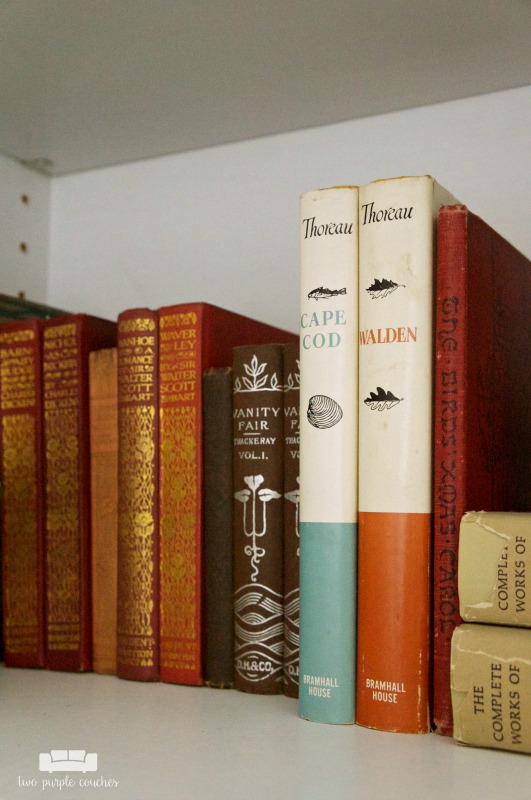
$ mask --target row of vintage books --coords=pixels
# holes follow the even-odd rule
[[[206,303],[186,303],[154,310],[126,309],[114,323],[81,313],[0,323],[2,471],[2,506],[4,659],[7,665],[76,671],[93,670],[126,678],[192,684],[231,685],[247,679],[247,691],[283,691],[284,680],[283,650],[284,578],[283,530],[285,493],[296,516],[298,481],[298,339],[296,335]],[[284,359],[291,355],[287,384],[294,394],[289,432],[292,488],[284,488]],[[238,597],[242,639],[233,643],[233,574],[239,563],[232,560],[235,552],[240,554]],[[257,626],[270,655],[265,668],[254,652]],[[238,446],[239,484],[233,492],[233,426]],[[298,563],[286,571],[298,592]],[[266,522],[275,548],[262,543]],[[232,518],[241,526],[241,546],[236,546],[237,531]],[[267,586],[256,577],[269,568]],[[243,513],[233,513],[233,502]]]

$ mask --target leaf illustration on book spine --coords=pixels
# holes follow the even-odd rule
[[[389,279],[383,278],[385,279],[374,279],[370,287],[366,291],[371,295],[372,299],[382,299],[384,298],[393,292],[398,288],[405,288],[405,285],[397,283]]]
[[[244,481],[250,488],[236,492],[234,497],[243,504],[243,528],[245,536],[251,538],[251,543],[245,546],[244,553],[250,557],[252,569],[251,581],[256,582],[259,572],[259,562],[266,552],[265,548],[258,546],[258,540],[267,533],[267,513],[266,508],[269,501],[280,498],[281,494],[273,490],[265,488],[259,489],[264,480],[262,475],[245,476]],[[251,499],[251,529],[248,531],[247,507]],[[257,530],[259,523],[257,517],[259,516],[258,501],[262,506],[261,530]]]
[[[337,424],[341,419],[343,415],[340,405],[332,398],[325,395],[314,395],[309,400],[307,412],[307,418],[311,425],[319,429],[325,429],[330,428]]]
[[[284,391],[275,372],[271,375],[269,387],[267,384],[269,375],[264,374],[267,362],[259,363],[257,356],[253,355],[250,364],[244,364],[244,369],[248,377],[236,378],[234,384],[234,393],[241,392],[276,391]]]
[[[376,393],[372,391],[370,392],[370,396],[364,400],[364,403],[373,410],[381,411],[390,409],[404,400],[398,398],[390,391],[386,391],[381,387],[377,387]]]

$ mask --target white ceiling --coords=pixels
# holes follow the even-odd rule
[[[531,5],[529,0],[0,0],[0,153],[59,174],[315,126],[531,84]]]

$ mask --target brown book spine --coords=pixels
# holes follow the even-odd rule
[[[299,355],[299,342],[284,345],[284,695],[291,697],[298,698],[299,676],[299,498],[299,457],[300,451],[299,418],[300,384]]]
[[[102,674],[116,674],[117,546],[118,530],[118,420],[117,397],[117,347],[91,351],[89,358],[90,426],[92,548],[93,671]]]
[[[43,573],[44,513],[42,429],[43,423],[41,343],[40,322],[34,319],[21,322],[8,322],[0,325],[0,398],[1,502],[4,660],[7,666],[26,667],[44,667],[45,661],[44,596]]]
[[[116,344],[116,323],[83,314],[73,314],[43,321],[43,368],[46,526],[45,535],[46,565],[45,571],[46,607],[47,666],[52,669],[71,671],[91,670],[92,650],[91,575],[90,539],[91,529],[90,489],[90,452],[88,362],[89,351]]]
[[[203,376],[203,406],[204,502],[204,542],[204,676],[206,685],[227,689],[234,685],[233,586],[233,531],[232,418],[232,367],[206,369]]]
[[[158,362],[158,332],[157,313],[148,309],[139,308],[123,311],[118,318],[118,513],[117,638],[117,674],[120,678],[151,681],[159,679],[159,512],[158,496],[159,486],[158,441],[159,421],[157,384]]]
[[[233,368],[234,574],[235,644],[235,683],[239,690],[261,694],[283,693],[283,658],[284,640],[283,617],[283,462],[284,458],[283,389],[283,345],[240,346],[234,349]]]

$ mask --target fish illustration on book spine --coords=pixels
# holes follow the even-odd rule
[[[331,299],[329,298],[343,295],[347,294],[346,286],[340,289],[331,289],[321,286],[315,289],[308,293],[308,298],[317,300],[322,299]]]

